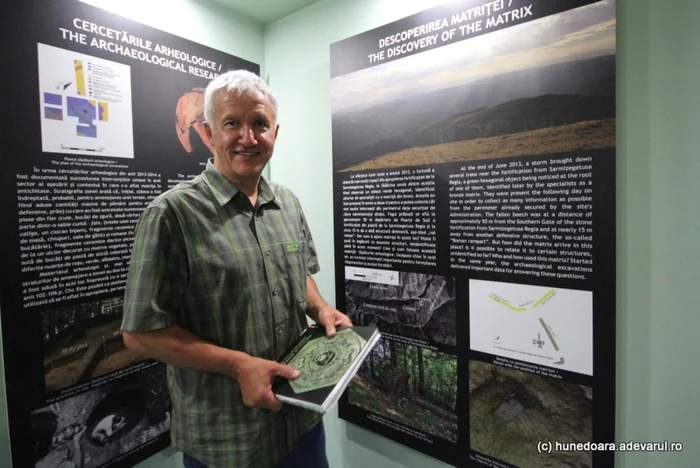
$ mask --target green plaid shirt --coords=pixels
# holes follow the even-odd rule
[[[210,161],[201,175],[164,193],[150,204],[137,224],[125,296],[123,331],[145,332],[178,325],[215,344],[275,361],[306,327],[306,276],[319,270],[313,241],[298,199],[286,188],[260,180],[257,210],[252,206],[248,198],[227,181]],[[168,380],[173,406],[171,436],[175,447],[211,467],[271,467],[292,450],[299,438],[321,418],[318,414],[287,405],[279,413],[244,406],[238,383],[224,375],[198,372],[168,365]]]

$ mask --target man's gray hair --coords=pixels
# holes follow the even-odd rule
[[[213,126],[214,112],[214,104],[217,93],[223,89],[230,91],[235,90],[239,97],[245,93],[253,91],[259,91],[270,100],[275,118],[277,117],[277,100],[270,88],[260,77],[246,70],[239,69],[226,72],[210,82],[205,91],[205,100],[204,113],[206,121]]]

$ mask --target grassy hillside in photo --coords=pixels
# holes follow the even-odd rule
[[[383,155],[349,168],[340,172],[411,166],[440,163],[492,159],[514,156],[530,156],[612,148],[615,148],[615,118],[579,122],[572,124],[492,137],[474,139],[421,147],[415,147]]]

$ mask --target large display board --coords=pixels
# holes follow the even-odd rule
[[[164,367],[125,348],[120,335],[124,287],[135,223],[145,206],[162,191],[201,172],[211,152],[203,130],[203,89],[212,78],[229,69],[244,68],[259,73],[258,65],[74,1],[65,0],[48,2],[32,1],[3,3],[3,30],[9,39],[2,44],[7,70],[4,77],[3,148],[1,179],[2,257],[0,309],[2,314],[3,347],[13,466],[58,466],[62,460],[81,466],[131,466],[169,445],[170,407]]]
[[[536,467],[548,466],[613,467],[613,453],[594,450],[584,443],[614,441],[615,305],[615,77],[616,21],[614,0],[464,0],[445,4],[331,45],[331,74],[337,303],[358,325],[377,324],[384,336],[340,402],[340,417],[456,466]]]

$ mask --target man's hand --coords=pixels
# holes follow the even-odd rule
[[[149,357],[175,366],[202,372],[210,372],[225,375],[236,380],[241,389],[244,404],[251,407],[265,408],[279,411],[283,405],[277,400],[272,392],[273,380],[278,376],[289,379],[298,378],[299,372],[292,368],[273,361],[253,357],[243,352],[222,347],[207,341],[176,325],[167,328],[145,333],[123,331],[124,341],[128,348],[139,352]]]
[[[336,326],[351,326],[353,325],[349,317],[336,309],[326,304],[319,308],[317,315],[314,318],[317,323],[322,326],[325,327],[327,336],[332,337],[336,334]]]
[[[282,407],[282,403],[275,397],[272,391],[272,385],[275,377],[279,376],[288,379],[295,379],[300,375],[299,371],[288,366],[272,361],[250,356],[239,361],[232,371],[233,378],[236,379],[240,387],[244,404],[250,407],[269,409],[275,411],[280,411]]]

